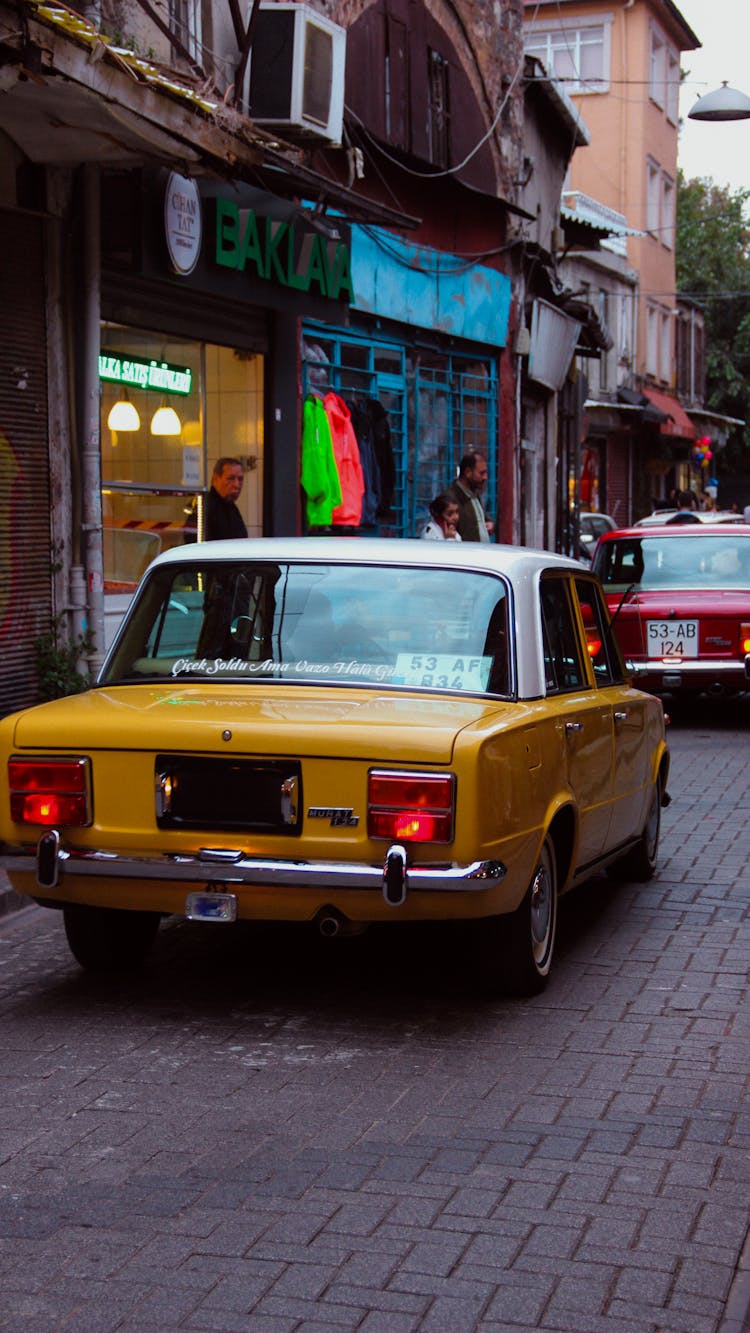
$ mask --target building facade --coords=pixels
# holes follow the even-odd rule
[[[602,266],[599,257],[577,257],[573,280],[598,299],[613,340],[613,353],[599,364],[585,408],[587,436],[583,443],[581,485],[596,504],[623,522],[648,511],[672,487],[688,483],[696,428],[684,406],[677,388],[677,305],[675,267],[678,101],[681,55],[700,44],[673,0],[636,0],[632,4],[612,6],[605,0],[567,0],[566,4],[526,2],[525,48],[543,62],[549,74],[562,81],[589,127],[591,142],[586,151],[575,153],[570,172],[564,206],[593,220],[609,214],[624,223],[617,262]]]
[[[385,442],[377,506],[339,528],[416,535],[432,495],[450,482],[463,451],[482,449],[491,468],[486,503],[506,539],[517,534],[519,418],[515,389],[513,243],[525,215],[516,201],[523,150],[521,0],[493,6],[384,0],[239,7],[200,3],[170,6],[168,18],[139,0],[78,11],[24,1],[0,6],[3,97],[0,104],[0,222],[6,259],[2,279],[7,332],[0,381],[4,586],[0,630],[5,646],[0,707],[5,712],[38,698],[33,640],[52,626],[64,645],[91,640],[82,655],[95,668],[141,572],[157,550],[202,536],[204,498],[215,458],[238,455],[246,470],[242,509],[250,533],[272,535],[309,530],[302,474],[302,426],[305,397],[334,395],[351,409],[369,405]],[[269,35],[276,20],[290,26],[287,67],[269,79]]]

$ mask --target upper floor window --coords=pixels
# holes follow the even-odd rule
[[[660,238],[664,246],[670,249],[674,248],[675,236],[675,192],[674,181],[667,173],[661,172],[661,199]]]
[[[610,293],[605,289],[599,288],[597,301],[599,318],[605,328],[610,328]],[[598,363],[598,369],[599,389],[604,390],[610,388],[610,362],[609,353],[602,349]]]
[[[694,311],[680,312],[676,324],[676,387],[679,394],[687,398],[690,403],[703,402],[705,387],[705,331],[702,318]]]
[[[428,123],[429,161],[443,169],[449,165],[449,66],[447,60],[437,52],[428,48]]]
[[[653,23],[650,28],[649,94],[652,101],[663,110],[674,124],[677,124],[677,109],[679,93],[680,73],[678,51],[668,43],[664,33]]]
[[[525,30],[524,43],[526,51],[540,59],[550,75],[564,83],[566,91],[574,93],[604,92],[608,90],[610,57],[609,42],[609,24],[593,23],[579,26],[551,27],[546,29],[530,26]]]
[[[661,168],[655,160],[649,157],[646,161],[646,229],[653,238],[660,241],[667,249],[673,249],[675,240],[675,220],[676,198],[674,179]]]
[[[169,29],[179,40],[187,52],[197,61],[201,61],[202,27],[201,0],[169,0]]]
[[[646,373],[657,379],[670,383],[672,376],[671,311],[656,302],[648,301],[646,309]]]
[[[488,106],[480,99],[452,39],[424,0],[371,0],[347,30],[346,104],[348,131],[357,140],[373,139],[439,171],[454,170],[459,181],[492,196],[496,194],[498,183],[494,149],[488,141]]]
[[[653,24],[650,33],[650,61],[649,84],[650,98],[659,106],[664,108],[666,88],[666,42],[661,32]]]
[[[646,230],[654,236],[658,237],[660,222],[660,180],[661,174],[659,164],[649,157],[646,164],[647,179],[646,184]]]
[[[668,118],[674,125],[678,124],[679,115],[678,111],[681,76],[679,53],[670,46],[667,51],[667,69],[666,110]]]

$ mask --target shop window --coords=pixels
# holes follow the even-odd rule
[[[331,338],[330,331],[305,326],[302,349],[304,390],[324,395],[331,389],[347,402],[369,397],[378,402],[386,414],[395,474],[395,492],[387,519],[379,523],[378,532],[384,536],[416,537],[427,519],[430,501],[454,480],[461,456],[474,448],[485,454],[488,464],[487,506],[491,509],[496,488],[497,442],[497,383],[495,362],[381,341]],[[362,349],[355,357],[351,350],[354,345]]]
[[[106,323],[101,330],[100,378],[101,392],[101,457],[105,593],[131,592],[151,559],[164,550],[202,536],[203,498],[215,460],[224,455],[238,456],[244,464],[246,480],[239,504],[251,535],[262,535],[263,421],[263,358],[235,349],[180,340],[150,331]],[[173,415],[166,434],[154,433],[156,413],[168,408]],[[114,408],[124,403],[132,410],[124,416]]]

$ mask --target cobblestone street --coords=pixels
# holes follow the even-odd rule
[[[648,886],[616,885],[603,877],[563,901],[556,971],[545,995],[530,1001],[489,1001],[471,988],[471,959],[446,931],[406,930],[331,942],[298,933],[165,924],[145,973],[117,981],[85,978],[68,954],[59,914],[34,908],[0,917],[0,1331],[9,1333],[140,1333],[174,1329],[253,1333],[491,1333],[535,1329],[585,1333],[741,1333],[750,1303],[750,1256],[746,1247],[750,1174],[749,836],[750,714],[746,703],[672,725],[672,805],[664,812],[660,871]]]

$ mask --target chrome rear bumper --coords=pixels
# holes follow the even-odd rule
[[[482,891],[504,879],[508,869],[500,861],[478,861],[465,865],[447,863],[410,866],[406,850],[397,845],[388,848],[383,865],[340,862],[255,858],[234,850],[201,848],[197,855],[130,856],[104,851],[63,847],[58,830],[51,830],[40,838],[37,849],[3,856],[2,863],[8,872],[35,873],[37,885],[41,891],[57,888],[64,880],[87,877],[209,884],[242,885],[280,889],[290,888],[369,889],[384,890],[388,868],[398,861],[404,864],[404,896],[407,891]],[[386,900],[396,905],[393,889]]]

